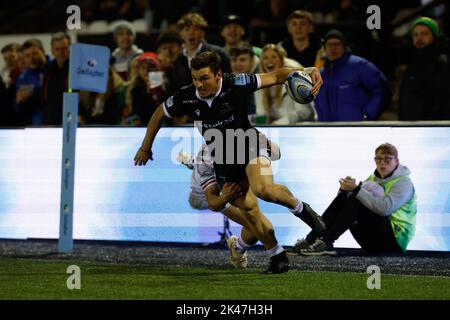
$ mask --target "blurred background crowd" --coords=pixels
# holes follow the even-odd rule
[[[96,125],[145,126],[158,105],[183,86],[191,84],[190,61],[199,51],[214,50],[221,56],[223,72],[232,73],[270,72],[282,67],[315,66],[321,70],[324,84],[313,104],[301,105],[290,99],[282,85],[257,91],[248,101],[248,114],[252,124],[299,125],[306,122],[374,121],[409,121],[450,120],[450,46],[448,38],[450,3],[445,0],[401,0],[397,1],[355,0],[93,0],[79,1],[82,22],[79,30],[68,31],[66,9],[73,1],[58,0],[20,1],[5,0],[0,2],[0,46],[2,57],[0,65],[0,127],[47,126],[61,126],[63,93],[68,91],[68,73],[70,46],[74,41],[109,46],[111,53],[107,93],[80,92],[79,125]],[[378,5],[381,10],[381,29],[370,30],[365,23],[371,14],[366,11],[370,5]],[[190,124],[191,118],[171,118],[167,125]]]

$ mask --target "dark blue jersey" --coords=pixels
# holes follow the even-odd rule
[[[252,127],[248,119],[248,95],[260,88],[260,79],[259,75],[251,74],[224,74],[222,78],[221,88],[212,99],[204,99],[199,96],[197,90],[193,84],[183,88],[166,100],[163,104],[165,115],[169,117],[177,117],[187,115],[195,121],[202,121],[202,134],[208,129],[217,129],[223,132],[227,129],[241,129],[246,130]]]

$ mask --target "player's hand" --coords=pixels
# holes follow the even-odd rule
[[[228,183],[228,182],[224,184],[222,190],[222,195],[227,198],[228,201],[232,201],[244,195],[243,189],[236,183]]]
[[[322,87],[323,81],[319,69],[315,67],[311,67],[306,69],[308,74],[310,75],[313,83],[313,88],[309,91],[316,97],[319,92],[321,85]]]
[[[135,166],[138,165],[140,166],[145,165],[149,161],[147,160],[152,160],[153,162],[152,152],[150,149],[147,151],[141,148],[139,148],[134,158]]]

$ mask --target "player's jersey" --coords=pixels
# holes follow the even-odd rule
[[[204,99],[199,96],[194,84],[183,88],[166,100],[163,104],[165,115],[172,118],[187,115],[195,121],[202,121],[202,134],[208,129],[217,129],[224,132],[225,129],[236,129],[240,128],[245,130],[252,127],[248,119],[247,112],[248,103],[245,97],[261,87],[261,81],[259,75],[251,74],[224,74],[222,78],[220,89],[214,97],[210,99]]]
[[[248,102],[245,98],[261,87],[261,80],[258,74],[224,74],[221,80],[220,89],[212,99],[202,99],[193,84],[183,88],[164,102],[163,106],[165,115],[169,117],[176,117],[187,115],[195,121],[201,121],[200,133],[204,136],[206,143],[211,147],[214,160],[214,170],[221,176],[234,176],[231,180],[239,181],[245,178],[245,165],[258,156],[259,148],[257,140],[260,133],[250,125],[247,114]],[[239,139],[234,136],[229,137],[228,129],[237,134],[242,131],[244,144],[242,145],[237,142]],[[221,135],[221,141],[217,142],[215,136],[218,131]],[[218,147],[222,153],[218,157]],[[210,146],[214,142],[214,147]],[[226,167],[227,172],[223,171]]]

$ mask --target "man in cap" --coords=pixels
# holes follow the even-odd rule
[[[324,81],[324,84],[316,99],[316,108],[319,121],[354,121],[377,120],[389,98],[389,85],[387,80],[383,73],[371,62],[361,57],[352,54],[347,46],[345,37],[340,31],[333,29],[326,34],[324,38],[324,47],[326,55],[325,67],[321,69],[321,74]]]
[[[221,35],[224,40],[224,49],[227,54],[230,54],[230,49],[244,43],[243,38],[245,34],[245,25],[242,19],[239,15],[232,14],[226,16],[222,22],[221,31]],[[253,52],[258,58],[261,54],[262,48],[252,46]]]
[[[399,102],[399,120],[407,120],[411,121],[424,120],[450,120],[450,92],[447,85],[450,81],[450,67],[449,52],[444,49],[449,43],[448,39],[440,33],[439,27],[436,21],[427,17],[422,17],[414,21],[412,28],[412,38],[413,46],[412,59],[407,67],[400,89]]]
[[[127,80],[131,62],[135,57],[143,53],[143,50],[139,48],[134,44],[136,36],[136,33],[132,24],[124,20],[117,23],[114,29],[114,39],[118,47],[113,51],[112,56],[114,60],[113,67],[116,72],[125,80]]]

